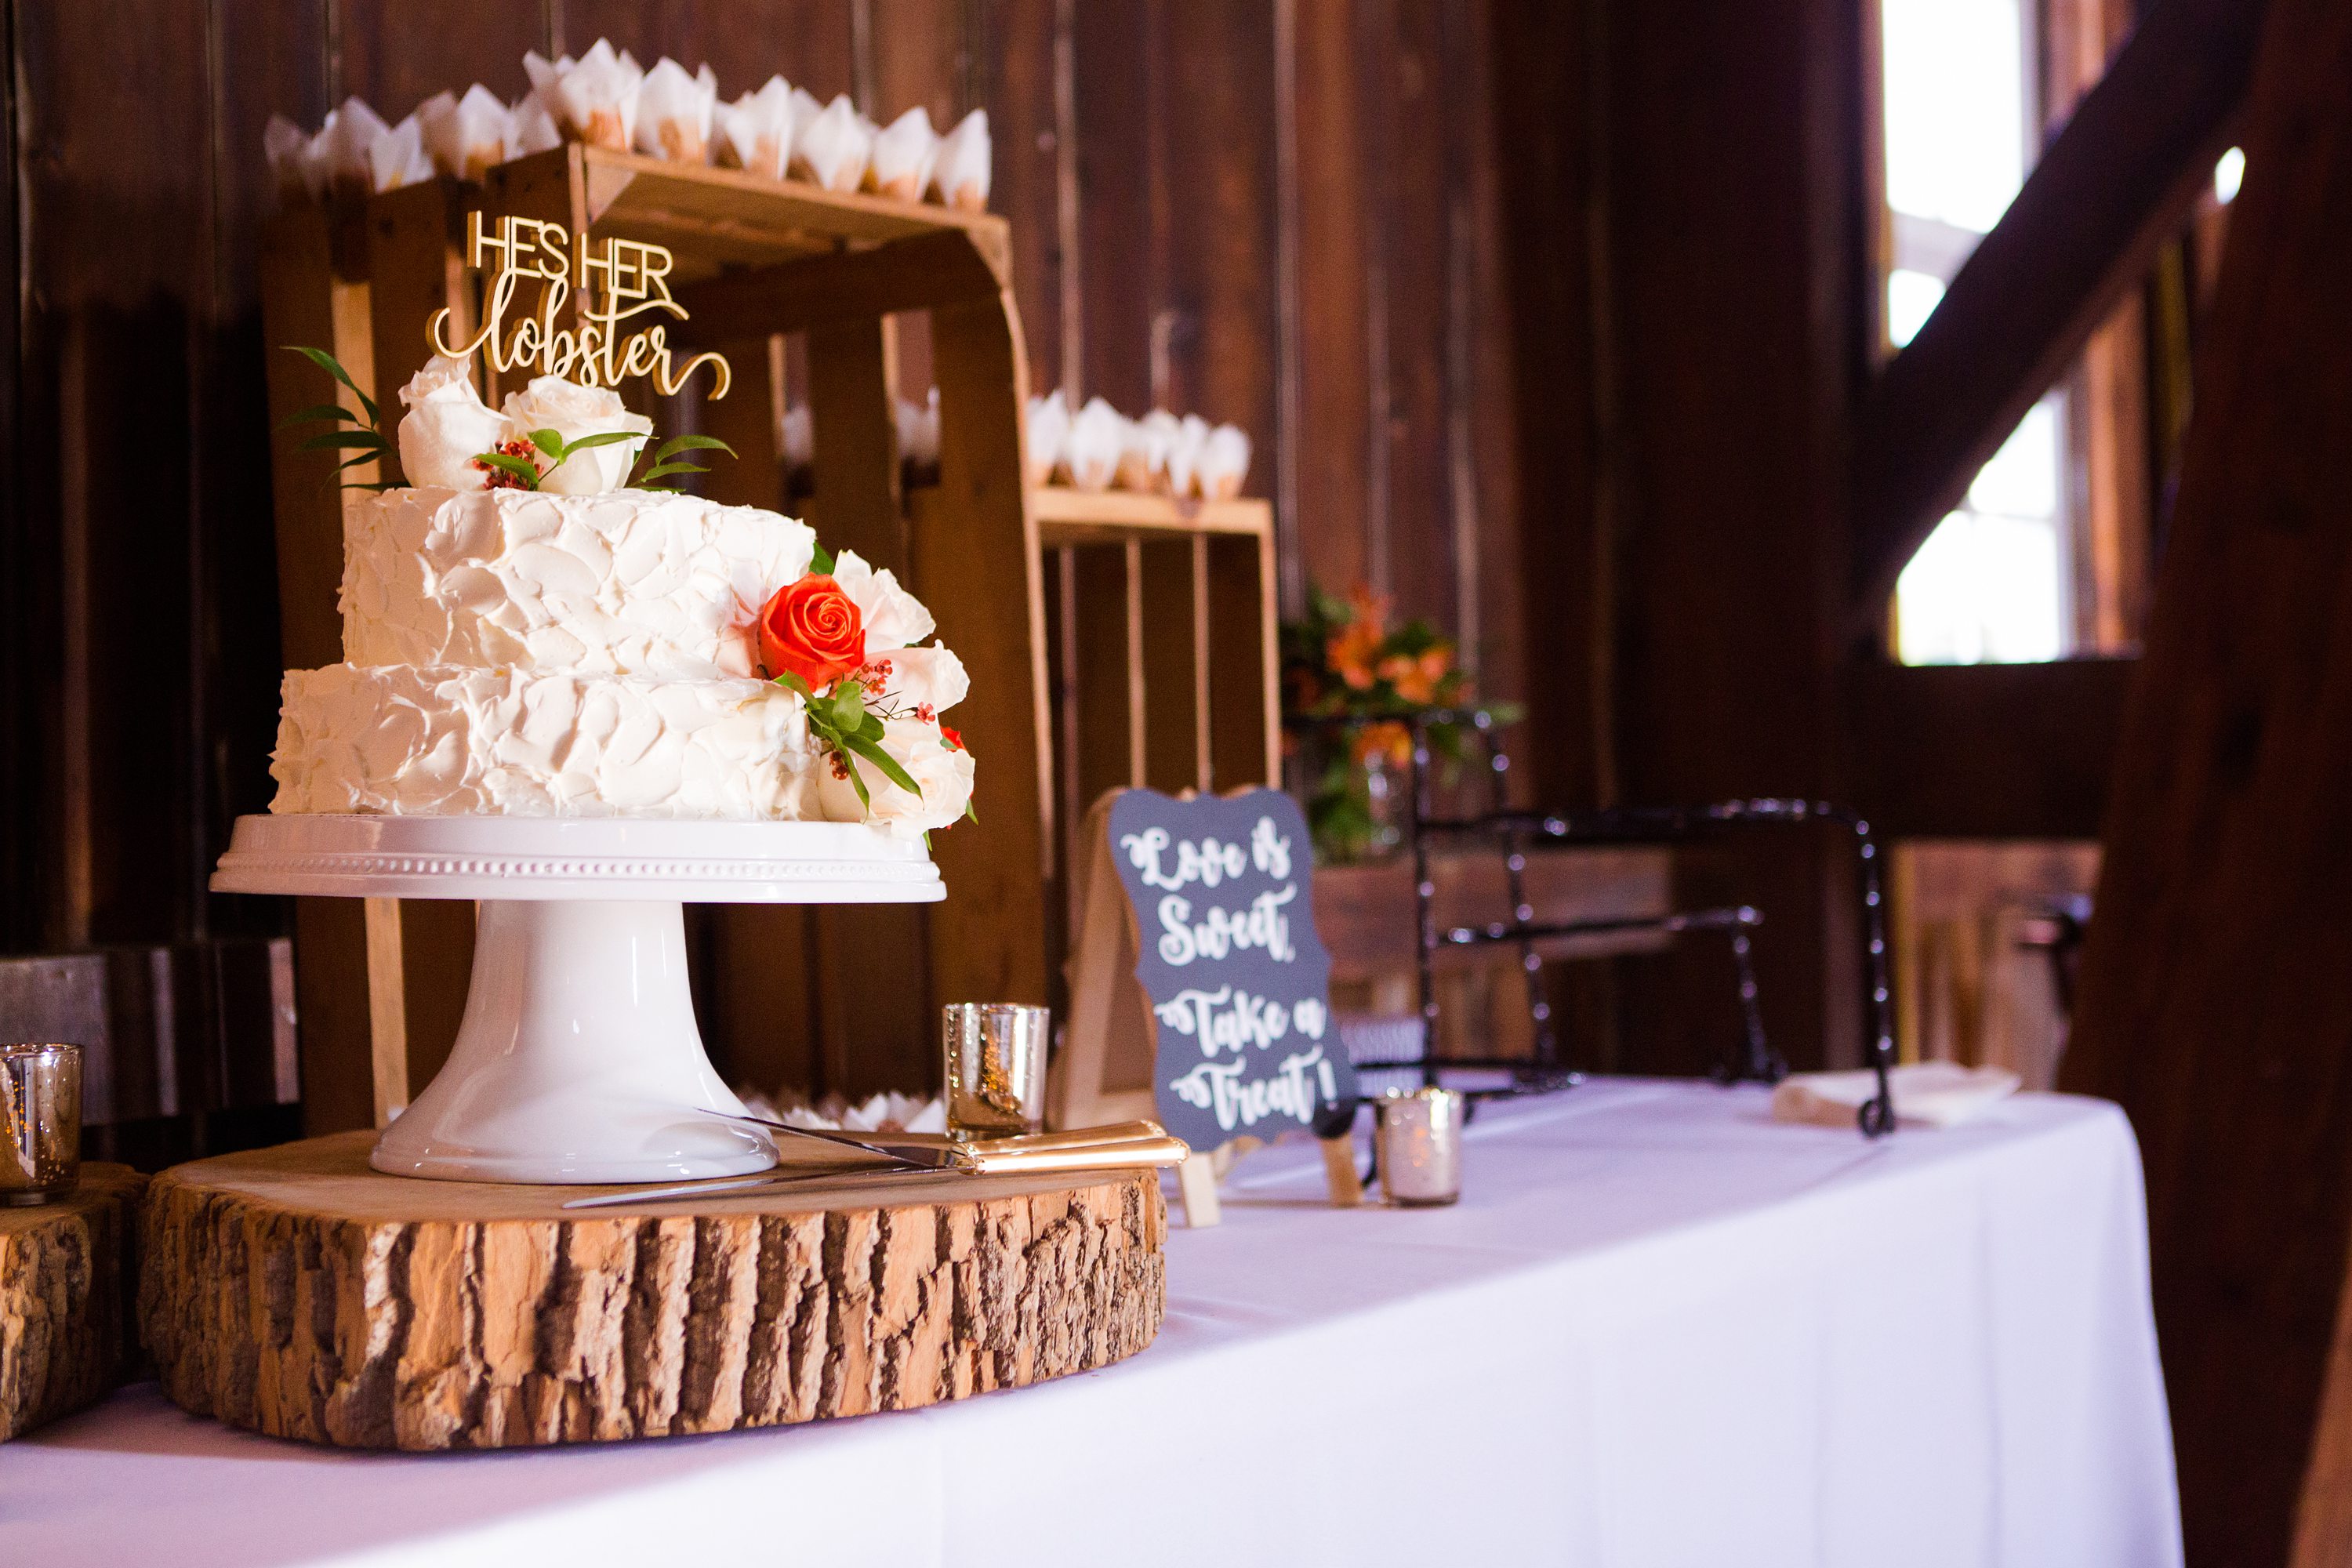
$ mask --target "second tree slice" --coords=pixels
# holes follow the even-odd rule
[[[621,1209],[562,1210],[562,1202],[600,1189],[456,1184],[381,1175],[365,1164],[373,1136],[362,1131],[188,1163],[156,1177],[144,1209],[141,1324],[167,1394],[185,1409],[275,1436],[353,1447],[425,1449],[509,1447],[719,1431],[919,1406],[1105,1366],[1149,1345],[1163,1316],[1165,1211],[1154,1171],[990,1178],[915,1175],[793,1197],[788,1188]]]

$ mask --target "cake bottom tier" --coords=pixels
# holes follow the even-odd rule
[[[821,819],[814,770],[824,764],[810,744],[801,700],[772,684],[752,679],[661,680],[619,676],[551,675],[448,666],[340,666],[287,672],[272,774],[278,784],[273,812],[429,815],[610,816],[772,820]]]

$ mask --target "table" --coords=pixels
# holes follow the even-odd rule
[[[1155,1348],[1100,1373],[935,1409],[804,1427],[569,1450],[417,1457],[333,1453],[241,1435],[174,1411],[147,1384],[0,1451],[0,1538],[9,1560],[44,1564],[650,1564],[739,1547],[767,1561],[830,1564],[1410,1563],[2157,1565],[2180,1561],[2170,1440],[2149,1307],[2142,1188],[2135,1142],[2120,1112],[2099,1101],[2024,1095],[1978,1124],[1867,1142],[1845,1131],[1771,1124],[1760,1089],[1617,1080],[1484,1110],[1471,1128],[1465,1202],[1447,1211],[1328,1210],[1312,1148],[1270,1150],[1236,1168],[1220,1228],[1170,1236],[1170,1322]]]

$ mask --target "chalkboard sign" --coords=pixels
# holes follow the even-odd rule
[[[1159,1121],[1199,1151],[1246,1137],[1270,1141],[1288,1131],[1327,1131],[1353,1113],[1357,1086],[1328,1008],[1329,957],[1316,931],[1311,905],[1311,854],[1307,826],[1297,802],[1282,792],[1260,788],[1228,796],[1179,799],[1150,789],[1123,791],[1109,804],[1108,845],[1133,915],[1138,942],[1135,969],[1157,1026],[1153,1093]]]

